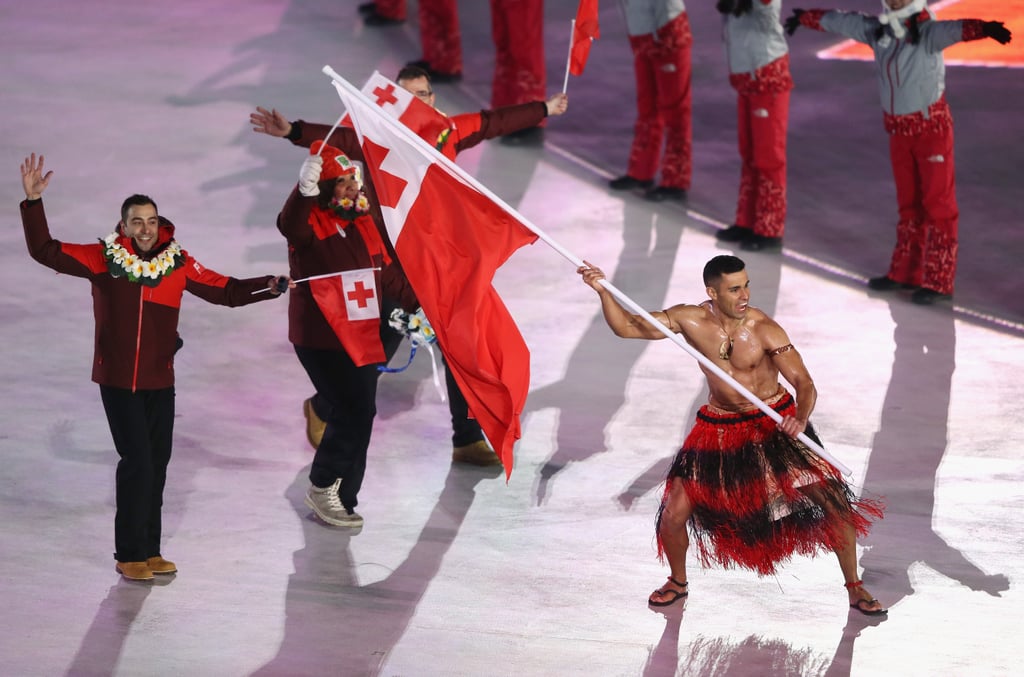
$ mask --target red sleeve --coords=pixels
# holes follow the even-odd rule
[[[253,278],[239,279],[222,275],[203,266],[187,252],[183,251],[185,259],[184,267],[186,275],[186,290],[210,303],[234,307],[241,306],[278,297],[268,292],[258,293],[253,292],[266,288],[273,276],[267,275]]]
[[[309,223],[310,213],[316,198],[301,196],[296,185],[287,199],[278,217],[277,224],[278,229],[290,244],[294,246],[304,246],[310,243],[314,237],[313,230]]]
[[[455,128],[457,152],[470,148],[485,140],[501,136],[524,129],[536,126],[544,120],[546,113],[546,104],[542,101],[532,102],[472,113],[457,115],[451,118]]]
[[[350,159],[362,161],[364,160],[357,134],[353,128],[346,126],[340,126],[331,134],[328,144],[344,152]],[[302,120],[298,120],[291,124],[298,129],[299,135],[290,141],[295,145],[308,148],[316,141],[323,141],[331,129],[331,126],[319,123],[309,123]]]
[[[804,10],[799,16],[800,25],[814,30],[823,31],[821,24],[821,20],[823,16],[828,10],[818,9]]]
[[[962,41],[971,41],[980,40],[987,37],[984,32],[984,21],[977,19],[962,19]]]
[[[66,244],[53,239],[49,231],[42,200],[22,200],[20,208],[27,247],[31,257],[41,264],[58,272],[75,276],[87,278],[108,271],[101,244]]]

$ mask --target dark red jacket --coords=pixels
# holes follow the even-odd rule
[[[274,298],[271,293],[251,294],[255,290],[267,287],[272,275],[243,279],[227,277],[207,269],[183,250],[182,265],[163,277],[154,287],[131,281],[125,276],[113,277],[104,254],[107,247],[102,241],[92,244],[67,244],[51,238],[41,200],[24,200],[20,206],[27,247],[32,258],[55,271],[87,279],[91,282],[95,323],[95,344],[92,380],[102,385],[135,390],[163,389],[174,385],[173,359],[176,348],[178,319],[183,292],[187,291],[211,303],[234,307]],[[146,258],[158,255],[173,239],[174,225],[160,216],[159,243]],[[116,241],[131,252],[135,252],[132,241],[122,235]]]
[[[393,264],[389,253],[367,245],[357,227],[351,222],[337,217],[334,232],[316,233],[311,221],[312,210],[320,210],[315,197],[303,197],[295,187],[289,196],[278,218],[277,226],[288,242],[288,253],[291,277],[295,280],[328,273],[369,268],[381,268],[377,276],[377,283],[383,297],[398,303],[410,312],[419,307],[415,296],[404,274],[398,266]],[[293,344],[308,348],[327,350],[344,350],[343,345],[321,311],[308,284],[299,284],[289,294],[289,339]],[[379,209],[371,199],[371,212],[372,226],[381,231]],[[323,191],[334,185],[331,181],[321,183]]]

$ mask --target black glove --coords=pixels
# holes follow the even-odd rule
[[[1011,31],[1005,27],[1004,22],[994,21],[983,22],[983,34],[988,37],[1002,44],[1006,44],[1010,42],[1012,37]]]
[[[788,35],[792,36],[800,25],[800,16],[806,11],[802,9],[794,9],[792,15],[785,20],[784,25],[784,29]]]
[[[716,7],[717,11],[723,14],[728,14],[732,12],[735,8],[736,0],[718,0]]]

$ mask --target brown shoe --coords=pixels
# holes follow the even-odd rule
[[[454,447],[452,457],[453,462],[470,464],[480,466],[492,466],[501,465],[501,460],[485,440],[481,440],[471,444],[462,446]]]
[[[326,424],[316,413],[312,405],[312,398],[307,398],[303,404],[303,410],[306,421],[306,428],[307,440],[314,449],[318,448],[325,432]]]
[[[158,555],[158,556],[148,558],[146,563],[153,574],[160,575],[177,574],[177,568],[174,562],[169,561]]]
[[[116,562],[116,570],[126,579],[140,581],[152,580],[155,577],[146,562]]]

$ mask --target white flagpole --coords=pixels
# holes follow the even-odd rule
[[[339,126],[344,118],[345,113],[342,114],[335,123],[324,138],[321,146],[316,155],[321,157],[324,147],[328,145],[328,140]]]
[[[338,276],[348,273],[360,272],[362,270],[370,270],[377,271],[381,268],[371,268],[369,269],[361,269],[341,271],[311,276],[291,281],[297,284],[313,280],[321,279]],[[251,295],[267,292],[271,289],[268,287],[251,292]]]
[[[573,48],[573,41],[575,33],[575,28],[576,20],[574,17],[571,22],[569,48],[562,92],[564,95],[567,91],[567,85],[570,73],[572,52]]]
[[[578,268],[585,265],[584,261],[565,248],[450,160],[428,144],[414,132],[396,119],[382,112],[358,89],[339,75],[329,66],[324,65],[323,72],[331,78],[343,101],[347,95],[359,100],[383,120],[391,130],[401,135],[421,152],[462,182],[467,184],[486,196],[519,221],[548,245]],[[625,306],[643,318],[760,410],[776,422],[781,422],[782,417],[753,393],[701,353],[691,346],[680,336],[674,333],[604,278],[600,283]],[[799,433],[798,438],[823,459],[849,477],[853,472],[804,433]],[[357,117],[353,116],[353,122],[361,140],[362,134]]]

